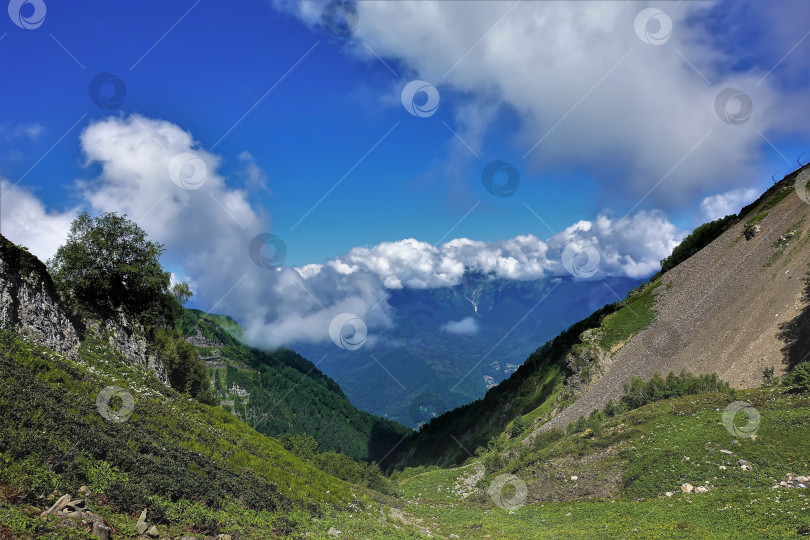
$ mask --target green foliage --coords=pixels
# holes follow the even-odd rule
[[[798,387],[802,392],[810,392],[810,362],[802,362],[794,367],[790,374],[785,378],[785,382],[790,385]]]
[[[181,306],[185,305],[188,301],[193,295],[193,294],[188,283],[181,282],[176,284],[171,288],[171,292],[174,297],[176,302]]]
[[[616,310],[609,314],[605,315],[600,324],[599,331],[599,346],[610,352],[616,347],[624,343],[634,335],[647,327],[655,320],[657,313],[655,309],[656,297],[656,290],[662,283],[660,279],[656,279],[629,293],[627,298],[617,303]]]
[[[532,441],[534,450],[538,451],[546,448],[552,444],[563,438],[566,434],[565,430],[558,428],[552,428],[538,434]]]
[[[662,378],[659,373],[654,374],[650,380],[646,382],[638,377],[632,377],[630,382],[624,384],[624,394],[621,399],[622,403],[632,410],[643,406],[649,403],[683,395],[726,392],[730,391],[730,384],[719,379],[716,374],[696,376],[684,370],[679,376],[671,372],[666,378]]]
[[[170,325],[177,314],[177,303],[174,296],[169,292],[169,274],[160,267],[159,259],[164,250],[162,245],[148,240],[145,233],[137,224],[123,216],[107,212],[95,218],[84,212],[73,221],[66,244],[60,247],[49,263],[50,273],[62,296],[70,301],[74,307],[103,314],[122,307],[138,321],[148,326],[161,326]]]
[[[211,405],[216,404],[216,396],[208,378],[204,363],[200,360],[194,346],[185,341],[179,330],[175,329],[161,328],[154,335],[153,342],[159,356],[163,361],[170,384],[177,390],[189,394],[203,403]]]
[[[694,229],[692,233],[682,240],[680,244],[674,248],[672,254],[661,261],[661,273],[666,272],[698,252],[717,238],[728,229],[738,222],[738,215],[730,215],[704,224]]]
[[[779,382],[779,378],[775,376],[775,367],[771,366],[763,370],[763,386],[776,386]]]
[[[279,442],[285,449],[302,458],[311,460],[317,453],[318,449],[318,443],[311,435],[284,433],[277,438]]]
[[[218,344],[215,351],[209,348],[209,356],[218,353],[226,364],[226,368],[212,370],[223,400],[234,401],[232,410],[259,432],[275,437],[285,434],[311,435],[321,451],[334,451],[358,460],[370,461],[382,459],[411,430],[390,420],[376,417],[353,406],[337,384],[306,359],[291,350],[282,348],[272,351],[264,351],[244,345],[238,338],[242,329],[229,317],[206,314],[197,310],[185,310],[178,323],[185,337],[199,333],[212,344]],[[249,393],[249,398],[241,403],[237,396],[227,393],[235,384]]]
[[[350,492],[347,485],[288,452],[221,409],[209,407],[186,398],[161,384],[155,377],[118,361],[116,355],[97,344],[84,345],[77,363],[30,344],[12,332],[4,331],[0,333],[0,410],[0,486],[7,486],[32,501],[55,490],[75,493],[79,485],[87,485],[110,511],[131,515],[147,507],[152,520],[159,522],[172,515],[183,515],[188,528],[207,533],[219,533],[220,524],[272,523],[296,509],[312,514],[322,505],[346,507]],[[96,397],[103,387],[116,384],[134,395],[135,410],[126,422],[114,423],[105,420],[96,408]],[[129,370],[126,377],[113,378],[96,374],[119,368]],[[189,505],[195,505],[202,510],[188,514]]]
[[[314,456],[312,460],[319,469],[331,475],[351,483],[364,486],[389,495],[395,494],[394,485],[382,473],[378,465],[374,462],[357,462],[345,455],[333,452],[326,452]]]
[[[510,427],[509,433],[510,437],[515,438],[519,436],[524,432],[526,428],[522,415],[517,415],[513,421]]]
[[[566,433],[570,435],[570,434],[583,433],[587,428],[587,422],[584,416],[580,416],[576,421],[569,424],[566,428]]]

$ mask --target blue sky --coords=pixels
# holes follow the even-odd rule
[[[543,237],[552,234],[525,206],[525,202],[556,231],[580,219],[590,219],[606,207],[621,215],[638,201],[633,196],[599,189],[599,174],[572,161],[547,167],[522,161],[523,148],[512,140],[521,114],[505,105],[491,122],[478,152],[453,162],[459,178],[448,178],[443,168],[459,145],[447,126],[457,126],[454,109],[472,98],[452,85],[440,86],[441,102],[437,113],[428,119],[409,116],[398,103],[397,91],[417,73],[399,57],[386,59],[399,78],[377,59],[364,59],[351,52],[347,43],[269,2],[61,2],[48,0],[46,20],[38,30],[24,30],[4,17],[0,32],[2,119],[5,129],[34,122],[44,128],[34,141],[19,138],[5,141],[0,174],[14,182],[86,112],[87,116],[22,180],[49,208],[62,209],[77,202],[73,182],[92,173],[84,164],[77,135],[89,123],[104,116],[137,113],[177,124],[209,150],[310,47],[311,52],[213,151],[222,157],[221,173],[238,184],[239,153],[249,151],[266,174],[268,191],[253,194],[255,203],[269,209],[273,230],[289,244],[289,263],[319,262],[356,246],[413,237],[430,242],[437,241],[479,200],[478,208],[451,233],[489,241],[529,233]],[[698,20],[715,34],[718,49],[740,51],[739,58],[728,72],[771,66],[788,50],[771,50],[763,44],[769,31],[751,9],[730,10],[721,3]],[[491,198],[480,183],[480,170],[494,158],[517,164],[522,175],[518,195],[504,199]],[[124,104],[113,112],[99,108],[87,96],[88,81],[98,72],[115,73],[127,84]],[[764,178],[788,165],[761,140],[762,156],[743,185],[762,187]],[[776,133],[770,141],[790,160],[808,148],[806,135]],[[396,123],[397,127],[294,231],[289,229]],[[673,221],[685,228],[694,225],[696,204],[704,191],[667,210]],[[777,69],[771,76],[784,88],[807,90],[807,70]],[[796,59],[807,58],[809,39],[791,53]],[[159,43],[155,44],[187,11],[186,15]],[[639,208],[657,206],[651,199]],[[608,174],[624,174],[620,167]]]
[[[648,275],[686,231],[707,219],[734,212],[768,186],[772,173],[791,171],[799,154],[810,151],[810,40],[806,23],[809,6],[804,0],[689,2],[356,2],[359,21],[349,37],[336,37],[322,26],[322,0],[117,2],[14,0],[30,25],[38,2],[46,18],[36,29],[21,28],[9,15],[0,22],[0,172],[4,188],[0,230],[44,258],[54,251],[78,210],[127,212],[168,248],[165,264],[197,285],[197,305],[255,314],[258,321],[275,321],[278,313],[256,304],[279,303],[287,274],[244,277],[249,239],[260,232],[276,234],[287,246],[286,266],[333,262],[319,274],[301,274],[319,303],[304,309],[302,321],[316,312],[353,311],[385,325],[386,314],[371,315],[378,301],[358,280],[356,267],[373,276],[378,287],[437,286],[458,278],[446,264],[478,265],[518,280],[560,271],[565,244],[597,243],[603,265],[597,275]],[[202,155],[208,172],[205,188],[193,193],[171,184],[166,164],[179,151]],[[494,197],[482,185],[482,170],[495,159],[511,164],[521,177],[516,194]],[[429,83],[441,97],[436,113],[417,118],[403,107],[401,92],[414,79]],[[87,87],[98,73],[114,73],[127,88],[121,106],[105,110],[92,100]],[[737,111],[735,101],[718,110],[717,99],[729,87],[750,98],[754,111]],[[483,243],[439,250],[429,245],[463,237]],[[293,311],[311,299],[283,297]],[[529,241],[504,242],[520,235],[534,235]],[[346,293],[338,298],[325,293],[335,287]]]

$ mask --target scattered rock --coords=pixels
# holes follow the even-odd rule
[[[85,495],[85,496],[90,494],[90,491],[88,487],[86,486],[81,486],[78,490],[79,495]]]
[[[668,497],[672,497],[674,494],[674,492],[669,491],[665,493],[665,496]]]
[[[574,475],[575,476],[571,476],[571,480],[574,481],[578,480],[578,476]]]
[[[146,532],[146,535],[155,538],[159,537],[159,532],[156,526],[152,525]]]
[[[327,535],[338,537],[341,533],[342,532],[333,527],[330,527],[327,531]]]
[[[86,510],[87,506],[85,501],[81,499],[77,499],[69,502],[65,507],[71,510]]]
[[[806,476],[798,476],[797,478],[796,476],[796,481],[802,483],[807,483],[810,479]]]
[[[699,486],[695,488],[695,492],[698,493],[704,493],[710,490],[708,489],[711,489],[705,486]]]
[[[93,521],[92,535],[101,540],[109,540],[110,536],[110,530],[103,521],[99,520]]]
[[[69,494],[65,494],[58,499],[48,510],[44,511],[41,515],[45,516],[48,515],[53,514],[63,509],[69,503],[71,498]]]
[[[728,468],[724,465],[722,465],[718,467],[720,468],[718,469],[722,470],[726,470]]]
[[[136,530],[139,535],[144,534],[148,528],[146,521],[147,514],[147,510],[145,508],[141,513],[138,519],[136,526]]]
[[[227,534],[219,534],[214,538],[217,540],[232,540],[232,539],[231,535]]]
[[[449,538],[454,539],[459,539],[460,537],[458,535],[454,534],[450,534],[449,537]]]
[[[730,455],[734,455],[734,452],[725,449],[721,449],[720,452],[724,454]]]
[[[681,491],[685,493],[692,493],[694,489],[692,485],[688,483],[684,483],[681,487]]]

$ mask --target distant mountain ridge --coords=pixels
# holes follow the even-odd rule
[[[393,309],[393,325],[391,329],[370,330],[366,344],[358,350],[342,350],[331,342],[316,344],[305,343],[291,344],[292,348],[308,358],[324,358],[318,367],[337,381],[354,405],[371,413],[393,419],[413,428],[434,416],[482,397],[486,391],[512,374],[538,346],[567,327],[605,304],[623,298],[627,292],[640,284],[641,280],[622,277],[610,277],[600,281],[563,278],[517,281],[468,270],[458,285],[452,287],[392,290],[388,302]]]

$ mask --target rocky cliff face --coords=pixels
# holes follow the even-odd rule
[[[106,342],[121,353],[130,363],[140,365],[153,371],[160,381],[169,385],[165,367],[161,359],[149,350],[148,343],[145,337],[145,329],[137,323],[130,321],[123,312],[119,310],[114,319],[93,320],[88,321],[86,335],[91,335]]]
[[[565,358],[565,364],[568,375],[564,383],[564,390],[560,395],[560,400],[564,400],[576,398],[590,385],[598,380],[610,366],[612,362],[612,356],[598,345],[599,335],[595,328],[582,333],[580,337],[581,343],[574,346]]]
[[[44,264],[32,255],[0,235],[0,327],[10,328],[36,343],[71,357],[76,357],[83,336],[92,336],[110,343],[130,362],[151,369],[161,381],[169,384],[162,361],[149,351],[143,328],[127,319],[122,312],[113,319],[105,319],[82,321],[69,313],[60,302],[53,283]]]
[[[52,282],[44,266],[37,258],[0,236],[0,326],[11,328],[28,338],[55,351],[71,356],[75,356],[80,344],[80,332],[60,304]]]

